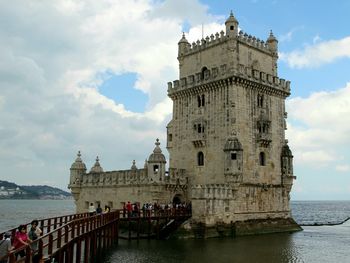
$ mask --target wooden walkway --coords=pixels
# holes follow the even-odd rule
[[[146,211],[135,216],[128,217],[123,210],[118,210],[103,214],[90,216],[89,213],[76,214],[39,220],[39,227],[43,230],[43,234],[36,240],[38,249],[33,251],[29,245],[9,253],[9,263],[22,262],[31,263],[34,256],[41,258],[41,262],[78,263],[82,262],[86,263],[93,262],[97,262],[96,257],[99,253],[118,244],[118,238],[126,239],[130,240],[134,239],[151,238],[163,239],[176,230],[183,222],[191,217],[191,211],[183,209],[174,209],[171,211]],[[21,251],[25,251],[26,257],[16,259],[15,255]],[[15,235],[16,229],[11,229],[12,235],[12,240]],[[0,241],[4,234],[0,233]],[[30,224],[27,224],[27,228],[30,229]]]

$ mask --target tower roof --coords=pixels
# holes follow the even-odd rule
[[[186,38],[185,35],[185,34],[183,31],[182,37],[179,41],[178,43],[181,44],[179,43],[184,43],[188,44],[189,43]]]
[[[131,170],[137,170],[136,162],[137,161],[133,160],[131,168]]]
[[[81,153],[82,152],[78,151],[76,160],[75,161],[71,166],[71,169],[75,169],[86,170],[86,166],[84,162],[82,161],[81,157]]]
[[[99,162],[99,158],[97,155],[96,160],[96,161],[94,165],[91,169],[90,172],[95,173],[102,173],[103,171],[102,167],[101,167]]]
[[[148,161],[150,163],[166,163],[166,161],[165,157],[162,153],[162,151],[160,147],[159,148],[160,142],[159,144],[159,139],[157,138],[155,143],[156,147],[154,148],[153,153],[149,156]]]
[[[238,21],[234,16],[232,11],[231,9],[230,15],[227,20],[226,19],[225,25],[228,23],[237,23],[238,25]]]
[[[271,29],[270,32],[269,36],[267,40],[267,42],[277,41],[278,42],[277,38],[275,37]]]

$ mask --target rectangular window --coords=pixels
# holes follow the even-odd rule
[[[235,153],[231,153],[231,160],[236,160],[237,158],[237,154]]]

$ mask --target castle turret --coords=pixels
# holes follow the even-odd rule
[[[278,49],[278,41],[274,35],[273,34],[272,30],[271,29],[270,34],[266,42],[267,42],[268,46],[270,51],[277,55]]]
[[[224,147],[225,157],[224,173],[226,182],[231,183],[237,183],[241,182],[242,178],[243,168],[243,148],[241,144],[237,138],[228,138],[226,142]]]
[[[165,174],[165,167],[166,161],[165,157],[162,153],[162,151],[159,146],[160,145],[158,137],[155,144],[157,146],[154,148],[153,153],[149,156],[148,161],[148,175],[151,180],[155,182],[163,181]]]
[[[87,174],[86,173],[86,166],[84,162],[82,160],[80,151],[78,151],[77,157],[75,161],[71,166],[70,171],[70,182],[68,186],[68,188],[72,190],[71,191],[75,200],[77,201],[79,197],[81,185],[83,179],[83,175]]]
[[[137,161],[133,160],[131,168],[131,170],[137,170],[136,162]]]
[[[187,49],[189,49],[190,45],[186,38],[184,32],[182,36],[182,37],[178,43],[178,57],[180,57],[184,54]]]
[[[236,37],[238,34],[238,22],[231,11],[229,18],[227,19],[225,23],[226,29],[226,35],[230,37]]]
[[[96,161],[93,167],[91,168],[90,173],[103,173],[103,168],[101,166],[99,162],[99,158],[97,155],[96,160]]]

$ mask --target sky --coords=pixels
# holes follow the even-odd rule
[[[279,41],[279,55],[278,70],[279,76],[291,81],[291,95],[286,102],[288,114],[286,135],[294,156],[294,173],[297,177],[292,190],[292,200],[350,200],[350,73],[350,37],[349,24],[350,0],[329,1],[301,0],[232,0],[228,1],[212,0],[95,0],[26,1],[0,1],[0,179],[22,184],[35,185],[46,184],[67,190],[70,166],[74,161],[79,149],[88,169],[92,168],[97,154],[104,170],[130,169],[133,159],[140,169],[153,149],[156,137],[160,139],[162,150],[166,154],[166,125],[171,118],[172,102],[167,96],[167,82],[178,79],[177,45],[183,31],[191,43],[201,37],[203,24],[204,35],[209,35],[224,29],[224,23],[231,10],[239,22],[240,29],[265,41],[271,29]]]

